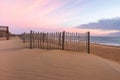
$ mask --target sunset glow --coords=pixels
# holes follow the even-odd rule
[[[21,33],[24,31],[34,30],[39,31],[47,31],[45,32],[52,31],[60,31],[64,30],[72,32],[82,32],[91,31],[93,34],[98,35],[108,34],[110,33],[119,32],[116,30],[106,31],[95,29],[78,29],[75,27],[82,24],[86,24],[89,22],[95,22],[101,19],[107,18],[120,17],[120,10],[118,10],[119,8],[118,9],[119,4],[116,4],[120,2],[119,0],[110,0],[112,1],[106,0],[99,0],[101,1],[95,0],[89,2],[89,0],[0,0],[0,25],[7,25],[9,26],[12,33]],[[103,6],[99,6],[102,4],[103,4]],[[99,5],[96,4],[100,3],[99,4]],[[98,10],[99,8],[99,12]]]

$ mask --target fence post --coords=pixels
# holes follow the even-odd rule
[[[63,31],[62,34],[62,50],[64,50],[64,46],[65,36],[65,31]]]
[[[61,46],[61,33],[58,34],[59,40],[58,45]]]
[[[7,40],[9,40],[9,28],[7,26],[6,29]]]
[[[23,36],[23,43],[25,43],[26,36],[24,31]]]
[[[49,45],[49,44],[48,40],[49,42],[48,38],[49,40],[48,31],[46,34],[46,39],[47,49],[49,49],[48,47]]]
[[[32,31],[32,39],[33,43],[32,44],[32,48],[35,48],[35,44],[34,46],[35,42],[35,33],[36,32]]]
[[[32,29],[30,32],[30,49],[34,48],[32,46]]]
[[[40,48],[39,44],[41,43],[39,42],[40,36],[39,31],[37,37],[38,38],[37,42],[38,40],[38,48]]]
[[[87,42],[88,40],[87,44],[88,46],[87,47],[88,51],[87,49],[88,54],[90,54],[90,32],[87,32],[87,39],[88,37]]]

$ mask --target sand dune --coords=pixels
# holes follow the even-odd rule
[[[17,38],[15,38],[8,41],[0,41],[0,80],[120,80],[120,67],[119,65],[115,63],[101,58],[96,56],[87,54],[88,53],[83,53],[71,51],[53,50],[34,49],[27,49],[22,42],[22,41]]]

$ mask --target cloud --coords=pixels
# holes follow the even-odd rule
[[[120,32],[116,32],[114,33],[110,33],[109,36],[120,36]]]
[[[69,16],[74,15],[74,13],[77,13],[77,11],[72,12],[74,11],[72,10],[74,10],[76,6],[74,6],[82,1],[80,0],[75,0],[77,1],[71,0],[28,0],[30,1],[23,0],[17,1],[19,0],[10,0],[12,1],[6,0],[0,0],[0,17],[2,21],[1,20],[1,24],[7,24],[5,25],[14,24],[18,26],[22,26],[20,27],[24,26],[28,25],[28,26],[32,25],[43,26],[49,25],[51,27],[56,25],[63,24],[67,21],[71,20]],[[72,6],[70,5],[71,3],[72,5]]]
[[[114,18],[112,19],[104,19],[99,21],[95,23],[91,23],[85,24],[78,26],[78,28],[91,29],[96,29],[109,30],[120,30],[120,18]]]

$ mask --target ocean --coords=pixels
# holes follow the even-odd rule
[[[114,46],[120,46],[120,37],[109,37],[103,36],[105,37],[99,36],[100,37],[93,36],[92,35],[90,39],[91,43],[93,43],[100,44]]]

